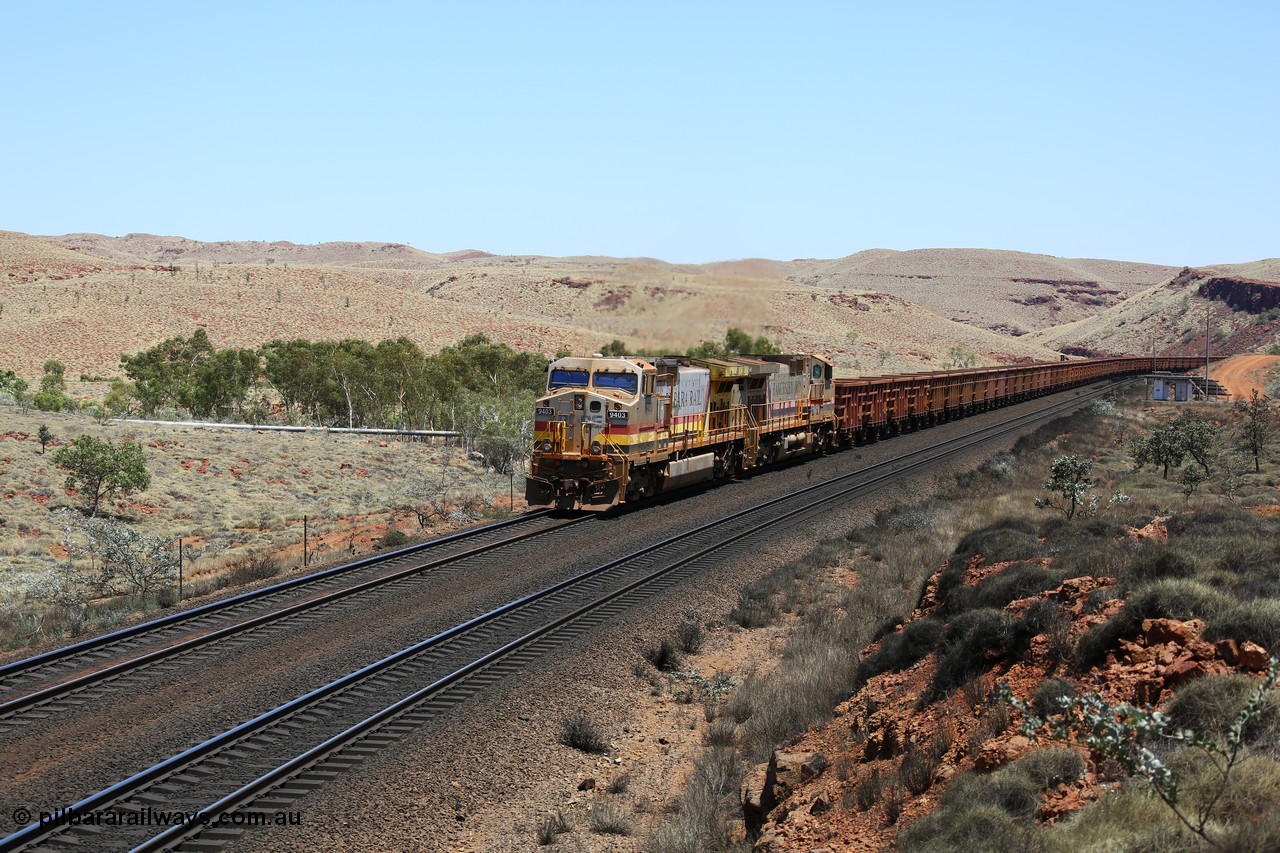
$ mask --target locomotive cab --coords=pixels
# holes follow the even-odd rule
[[[662,492],[729,477],[759,465],[818,451],[829,444],[834,417],[831,364],[817,355],[774,355],[709,358],[666,356],[650,360],[642,358],[566,357],[550,364],[546,394],[536,402],[534,443],[526,486],[528,506],[575,510],[603,510]]]
[[[644,360],[631,358],[569,358],[556,360],[549,366],[547,393],[537,401],[534,422],[535,439],[525,497],[531,506],[546,506],[564,509],[607,509],[619,503],[620,493],[627,485],[628,455],[642,421],[656,419],[654,392],[656,369]]]

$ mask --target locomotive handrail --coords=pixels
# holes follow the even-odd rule
[[[831,447],[850,446],[1064,389],[1100,378],[1135,373],[1150,366],[1186,370],[1204,362],[1184,357],[1139,358],[1130,357],[1022,364],[887,376],[834,378],[829,385],[831,398],[806,391],[791,399],[788,391],[771,400],[758,383],[739,389],[750,397],[746,404],[728,405],[725,400],[726,389],[720,386],[698,408],[698,414],[673,424],[676,371],[662,377],[664,385],[653,390],[658,409],[654,444],[634,447],[614,441],[603,431],[596,440],[609,447],[608,454],[626,460],[635,452],[638,463],[662,462],[663,454],[679,454],[741,442],[740,468],[745,469],[769,461],[761,456],[761,449],[792,431],[828,432]],[[623,501],[623,492],[604,488],[609,478],[623,480],[626,469],[556,471],[553,464],[543,471],[535,458],[528,481],[544,484],[530,491],[531,505],[553,505],[564,496],[591,493],[595,501],[590,508],[598,510]],[[577,423],[583,444],[578,454],[566,446],[565,423],[551,423],[547,433],[561,445],[558,450],[563,457],[576,459],[589,452],[589,425]],[[567,484],[565,489],[544,487],[551,481]],[[771,450],[764,456],[780,455]]]

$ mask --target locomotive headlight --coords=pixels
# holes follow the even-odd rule
[[[602,452],[602,446],[600,442],[596,441],[591,444],[590,450],[592,455],[600,455]]]
[[[541,446],[542,452],[547,453],[551,452],[553,446],[551,440],[545,440]]]

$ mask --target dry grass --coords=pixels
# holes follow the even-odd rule
[[[303,434],[165,427],[117,422],[101,426],[85,415],[27,412],[6,405],[0,443],[0,605],[0,610],[32,610],[36,604],[22,600],[26,580],[49,571],[62,562],[61,537],[53,510],[80,505],[63,487],[65,476],[41,450],[34,433],[46,422],[56,437],[49,450],[83,433],[117,441],[128,437],[141,443],[153,478],[150,488],[106,509],[145,534],[184,540],[186,597],[212,591],[247,579],[245,561],[276,554],[281,570],[294,570],[302,564],[303,516],[308,516],[312,564],[371,554],[390,529],[422,536],[414,515],[404,510],[412,497],[436,499],[446,514],[434,521],[443,526],[480,512],[493,512],[506,503],[507,480],[483,472],[455,448],[434,444],[387,441],[319,432]]]
[[[701,339],[719,339],[728,325],[766,334],[787,349],[831,353],[843,371],[870,373],[945,366],[952,345],[976,354],[981,364],[1021,357],[1052,359],[1055,354],[1020,333],[1078,320],[1119,299],[1170,278],[1171,268],[1102,261],[1071,261],[1013,252],[970,250],[874,251],[832,261],[748,261],[683,267],[646,259],[501,257],[431,254],[392,244],[326,244],[311,246],[257,243],[208,244],[139,234],[120,239],[81,234],[52,240],[0,231],[0,270],[9,286],[0,320],[0,364],[34,377],[45,358],[60,358],[72,374],[116,375],[118,357],[204,325],[217,346],[255,346],[277,337],[381,339],[406,334],[429,352],[475,331],[522,349],[551,353],[561,348],[585,352],[618,337],[638,347],[680,350]]]
[[[1132,396],[1118,408],[1123,417],[1085,413],[1047,425],[1019,443],[1015,455],[997,457],[973,473],[938,482],[935,495],[921,504],[881,513],[874,525],[850,533],[845,542],[825,542],[813,553],[763,577],[744,590],[735,620],[746,628],[795,614],[795,628],[781,664],[768,678],[748,678],[727,703],[713,751],[723,751],[736,743],[746,759],[760,762],[779,744],[829,717],[834,705],[876,672],[900,668],[941,646],[939,694],[960,687],[981,718],[966,739],[970,753],[1011,724],[1010,708],[994,699],[978,650],[997,637],[1016,647],[1033,635],[1063,628],[1063,614],[1053,605],[1031,609],[1014,621],[998,607],[1057,584],[1063,576],[1080,574],[1137,579],[1189,571],[1156,545],[1116,547],[1128,527],[1145,525],[1154,515],[1200,518],[1202,523],[1170,522],[1173,541],[1201,540],[1204,554],[1184,556],[1192,571],[1217,571],[1204,596],[1227,598],[1227,591],[1260,581],[1248,567],[1274,566],[1271,524],[1234,508],[1250,496],[1274,495],[1275,449],[1269,451],[1262,474],[1244,476],[1239,492],[1228,495],[1208,488],[1187,501],[1176,484],[1151,473],[1135,473],[1125,449],[1126,438],[1174,415],[1172,407],[1153,410]],[[941,817],[923,822],[906,837],[912,849],[1070,849],[1075,839],[1104,837],[1089,818],[1076,830],[1039,833],[1030,819],[1039,808],[1040,791],[1079,775],[1081,757],[1067,749],[1035,753],[1008,771],[954,788]],[[1093,458],[1103,498],[1115,490],[1144,496],[1113,507],[1103,501],[1101,514],[1067,522],[1034,507],[1052,459],[1070,452]],[[941,742],[913,748],[895,774],[870,774],[849,783],[842,799],[847,808],[875,812],[886,825],[897,821],[907,792],[928,789]],[[653,850],[720,849],[723,812],[716,812],[716,799],[690,786],[680,810],[654,837]],[[953,575],[974,557],[989,562],[1054,557],[1049,567],[1016,562],[980,585],[939,591],[945,606],[936,618],[917,621],[904,631],[895,630],[916,603],[923,578],[945,562]],[[1258,632],[1280,624],[1266,602],[1247,610],[1224,606],[1218,619],[1249,617]],[[854,588],[836,587],[826,580],[829,566],[846,566],[859,574]],[[1162,816],[1141,838],[1166,839],[1178,835]],[[1197,405],[1197,410],[1218,421],[1220,436],[1231,436],[1230,415]],[[1126,794],[1109,808],[1119,815],[1145,808]],[[1047,705],[1062,692],[1061,684],[1046,684],[1038,701]],[[859,653],[872,639],[881,639],[879,654],[859,661]],[[1072,650],[1064,631],[1057,652],[1063,658]],[[1257,769],[1258,784],[1269,790],[1272,777]],[[1249,829],[1267,840],[1270,823]],[[1188,578],[1157,580],[1157,584],[1188,584]],[[1174,607],[1161,599],[1153,608]]]

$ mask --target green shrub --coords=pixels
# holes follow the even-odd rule
[[[946,625],[941,621],[931,616],[908,623],[900,632],[885,636],[877,653],[859,663],[856,681],[861,684],[882,673],[903,670],[920,660],[939,647],[946,633]]]
[[[1145,619],[1159,618],[1188,619],[1201,618],[1211,625],[1231,606],[1232,601],[1221,592],[1197,581],[1186,579],[1167,579],[1150,583],[1136,591],[1127,605],[1115,616],[1106,622],[1091,629],[1082,637],[1076,652],[1076,663],[1082,670],[1100,663],[1110,649],[1114,648],[1119,639],[1135,637]]]
[[[966,534],[956,547],[955,554],[971,556],[981,554],[987,563],[1029,559],[1041,553],[1041,545],[1038,539],[1036,525],[1024,519],[1003,519],[979,530]]]
[[[409,544],[409,537],[401,531],[393,528],[389,528],[378,541],[379,548],[390,549],[400,548]]]
[[[1061,679],[1045,679],[1038,684],[1033,695],[1033,706],[1037,715],[1041,717],[1046,717],[1060,713],[1065,709],[1066,705],[1062,700],[1073,698],[1077,695],[1077,690],[1072,682]]]
[[[1029,597],[1046,590],[1055,588],[1062,583],[1064,576],[1060,571],[1043,567],[1033,563],[1014,563],[998,573],[985,578],[975,586],[962,586],[953,591],[941,609],[945,613],[984,608],[1002,608],[1013,601]]]
[[[937,698],[947,694],[986,669],[986,652],[1005,647],[1011,639],[1012,619],[1000,609],[977,609],[961,613],[949,622],[939,656],[931,688],[931,698]]]
[[[1187,682],[1179,687],[1165,710],[1175,727],[1190,729],[1203,736],[1210,738],[1223,738],[1257,690],[1257,681],[1242,675],[1209,675]],[[1244,731],[1244,739],[1248,742],[1266,741],[1273,742],[1280,733],[1280,696],[1273,692],[1268,692],[1261,712],[1249,722]]]
[[[1086,762],[1080,753],[1073,749],[1064,747],[1052,747],[1031,752],[1011,765],[1005,772],[1019,773],[1025,776],[1043,792],[1061,783],[1072,782],[1082,777],[1086,768]]]

